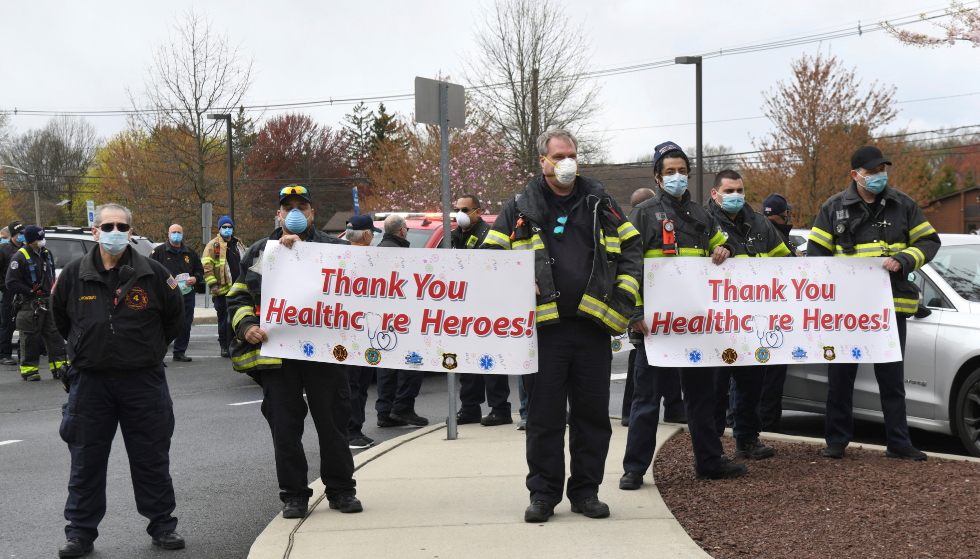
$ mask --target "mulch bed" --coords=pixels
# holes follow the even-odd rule
[[[883,453],[849,446],[844,460],[821,458],[822,447],[801,443],[764,442],[776,449],[776,457],[761,461],[746,461],[750,471],[740,479],[720,481],[696,481],[689,433],[682,433],[668,442],[658,454],[654,466],[655,480],[666,504],[693,540],[714,558],[922,558],[980,558],[980,464],[931,458],[925,463],[886,458]],[[735,446],[732,437],[722,439],[728,456],[734,460]]]

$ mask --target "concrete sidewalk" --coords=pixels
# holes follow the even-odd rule
[[[445,425],[431,426],[385,443],[355,457],[358,496],[366,507],[363,513],[346,515],[329,509],[319,480],[311,486],[320,499],[304,520],[274,519],[250,548],[249,559],[336,557],[355,558],[397,557],[401,559],[532,557],[593,558],[598,557],[621,558],[639,557],[709,558],[689,537],[667,509],[649,472],[641,491],[619,491],[627,429],[614,420],[612,440],[599,497],[611,507],[611,518],[595,520],[571,512],[566,498],[556,509],[555,516],[545,524],[524,523],[523,512],[529,503],[526,485],[525,436],[512,425],[490,428],[474,425],[460,426],[458,441],[446,441]],[[657,448],[680,431],[680,427],[662,423],[659,429]]]

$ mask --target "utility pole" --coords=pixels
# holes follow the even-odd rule
[[[538,68],[532,68],[532,75],[531,106],[531,120],[530,135],[531,145],[529,163],[530,167],[534,168],[534,163],[538,156],[536,149],[536,141],[540,134],[539,112],[538,99],[538,78],[539,72]]]
[[[703,194],[703,155],[702,151],[703,147],[702,142],[702,57],[700,56],[675,57],[675,64],[692,64],[696,65],[696,163],[697,167],[696,178],[697,189],[695,198],[697,203],[704,205]]]
[[[226,120],[227,128],[228,179],[229,215],[233,222],[235,221],[234,208],[233,173],[233,163],[232,114],[208,114],[206,118],[214,120]]]

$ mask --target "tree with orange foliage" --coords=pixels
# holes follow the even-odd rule
[[[753,143],[760,153],[756,159],[742,161],[743,171],[750,200],[759,202],[771,193],[782,193],[793,206],[794,219],[798,226],[809,226],[825,200],[849,186],[850,155],[861,145],[877,145],[892,161],[890,185],[906,192],[921,203],[928,198],[932,181],[930,169],[917,148],[904,140],[903,136],[875,137],[874,133],[893,121],[897,114],[894,105],[894,87],[883,87],[874,82],[864,94],[855,69],[847,70],[836,56],[819,52],[815,57],[805,55],[792,63],[793,77],[789,83],[779,82],[774,90],[764,93],[763,110],[775,128],[769,135]]]

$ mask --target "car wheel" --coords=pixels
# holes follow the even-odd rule
[[[980,457],[980,369],[972,373],[961,386],[956,400],[955,415],[956,428],[963,444],[971,455]]]

